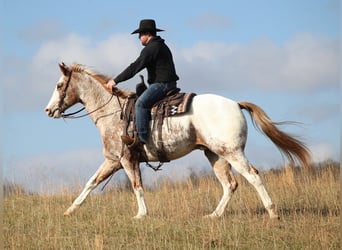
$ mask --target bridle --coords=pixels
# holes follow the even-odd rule
[[[115,94],[112,94],[108,101],[94,110],[85,114],[77,116],[74,116],[74,115],[79,113],[85,109],[85,107],[83,107],[78,110],[74,112],[65,114],[62,112],[64,100],[66,96],[66,93],[70,84],[71,79],[73,71],[71,69],[69,76],[69,77],[64,88],[62,92],[60,92],[60,98],[57,109],[60,111],[61,115],[62,118],[75,119],[84,117],[89,115],[99,110],[108,104],[112,99],[114,95]],[[117,96],[119,103],[120,105],[119,97]],[[121,104],[120,107],[122,110]]]
[[[60,94],[60,99],[58,105],[58,109],[62,114],[62,111],[64,100],[65,99],[67,90],[70,84],[71,79],[72,75],[72,71],[71,69],[69,76],[69,77],[63,90]]]

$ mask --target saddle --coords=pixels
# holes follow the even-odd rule
[[[170,117],[186,113],[189,109],[193,97],[197,94],[193,93],[181,93],[179,88],[169,91],[164,99],[161,100],[154,104],[151,110],[151,120],[153,120],[153,126],[150,130],[157,130],[158,136],[156,147],[156,151],[160,162],[168,162],[170,161],[166,156],[164,152],[164,148],[162,131],[162,127],[165,117]],[[128,135],[133,138],[137,136],[137,133],[135,123],[135,103],[138,98],[144,91],[143,82],[136,85],[136,94],[128,97],[122,113],[121,118],[123,121],[123,135]]]

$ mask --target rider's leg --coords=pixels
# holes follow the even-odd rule
[[[147,143],[150,128],[149,127],[150,115],[150,111],[153,105],[154,104],[164,98],[169,90],[176,88],[176,81],[171,83],[154,83],[149,86],[142,94],[138,99],[135,104],[136,116],[136,126],[138,134],[139,140],[143,143]]]

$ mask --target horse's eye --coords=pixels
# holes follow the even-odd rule
[[[62,83],[58,83],[57,86],[57,90],[61,89],[63,84]]]

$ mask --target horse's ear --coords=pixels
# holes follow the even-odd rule
[[[61,71],[63,74],[63,75],[68,76],[70,72],[70,70],[67,65],[63,62],[59,64],[59,67]]]

